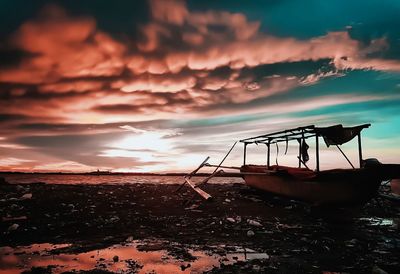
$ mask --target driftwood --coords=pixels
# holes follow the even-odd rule
[[[192,182],[191,182],[189,178],[186,177],[184,178],[186,183],[201,196],[206,200],[208,200],[212,198],[211,195],[210,195],[201,189]]]

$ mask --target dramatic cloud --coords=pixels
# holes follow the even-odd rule
[[[110,76],[120,74],[123,68],[123,64],[121,57],[125,49],[123,45],[115,41],[107,34],[96,30],[96,25],[94,20],[90,18],[69,18],[62,9],[57,7],[51,6],[46,9],[38,20],[28,22],[23,24],[11,39],[10,43],[19,49],[30,53],[31,57],[23,60],[18,67],[7,69],[1,73],[0,80],[7,82],[29,83],[36,84],[55,81],[61,78],[93,76]]]
[[[252,18],[244,12],[232,12],[224,10],[190,8],[185,1],[150,0],[146,20],[134,18],[119,30],[89,12],[70,12],[59,6],[47,5],[35,16],[19,24],[0,44],[0,56],[6,56],[0,67],[0,133],[4,136],[0,146],[6,155],[0,163],[11,168],[27,167],[41,169],[64,169],[78,170],[98,167],[124,169],[131,165],[160,167],[174,149],[179,152],[187,130],[174,132],[183,121],[216,120],[226,122],[236,117],[250,115],[254,121],[259,113],[269,117],[304,111],[363,102],[373,102],[387,99],[389,88],[382,90],[383,95],[371,94],[367,87],[363,90],[348,89],[348,85],[339,85],[337,90],[325,89],[318,90],[313,87],[346,78],[354,72],[372,71],[393,77],[400,72],[400,62],[395,54],[393,38],[380,32],[376,35],[357,37],[353,28],[346,28],[348,23],[339,28],[328,28],[315,35],[301,36],[287,34],[279,35],[270,30],[262,18]],[[13,156],[11,149],[40,152],[46,156],[35,154],[29,159]],[[65,154],[66,146],[74,146],[67,138],[85,141]],[[132,159],[131,164],[121,164],[121,159]],[[87,156],[80,155],[81,149],[87,149]],[[32,159],[55,162],[42,164]],[[157,149],[151,148],[146,142],[152,143]],[[60,147],[49,147],[48,142]],[[89,140],[93,145],[85,147]],[[198,159],[192,154],[189,159]],[[239,129],[228,128],[235,132]]]

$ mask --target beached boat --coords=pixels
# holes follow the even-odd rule
[[[340,125],[324,127],[307,126],[251,137],[239,141],[244,144],[244,162],[240,169],[242,175],[247,185],[261,190],[320,205],[333,204],[361,204],[366,202],[377,195],[381,181],[400,178],[400,165],[392,164],[381,164],[377,159],[370,159],[362,160],[361,131],[371,125],[366,124],[353,127],[344,127]],[[320,170],[319,140],[322,136],[327,146],[336,146],[351,166],[349,169],[342,169]],[[296,141],[299,146],[297,167],[290,167],[278,165],[270,165],[271,146],[284,142],[287,149],[289,141]],[[266,165],[252,165],[246,163],[247,146],[252,144],[266,144]],[[350,141],[356,136],[358,140],[358,149],[359,167],[355,167],[340,147],[341,145]],[[316,157],[315,170],[311,170],[307,165],[309,159],[306,139],[315,138],[315,153]]]
[[[378,194],[378,190],[382,182],[400,178],[400,164],[383,164],[374,158],[364,160],[362,154],[361,131],[368,128],[371,124],[365,124],[353,127],[345,127],[338,125],[327,127],[317,127],[313,125],[289,129],[244,139],[238,141],[244,144],[243,165],[239,167],[231,167],[222,165],[237,143],[235,142],[218,166],[207,163],[209,156],[204,160],[197,169],[185,176],[185,182],[178,190],[186,183],[190,186],[207,201],[211,196],[200,188],[212,178],[224,171],[220,168],[240,170],[240,174],[247,185],[261,190],[299,200],[307,201],[316,205],[352,205],[363,204]],[[326,170],[320,170],[320,152],[319,143],[321,137],[326,145],[336,147],[352,168],[341,168]],[[277,160],[275,165],[270,165],[271,146],[276,146],[278,155],[278,143],[286,143],[285,155],[292,140],[298,144],[298,167],[292,167],[279,165]],[[247,164],[247,146],[252,144],[266,146],[266,165],[259,165]],[[359,165],[357,169],[340,147],[344,144],[349,142],[356,137],[358,141],[358,157]],[[204,166],[215,167],[213,173],[198,184],[194,184],[190,179]],[[308,152],[309,147],[306,141],[311,138],[315,139],[315,170],[310,169],[307,163],[310,158]]]

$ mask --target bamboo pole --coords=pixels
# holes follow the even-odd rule
[[[219,167],[223,168],[230,169],[234,169],[238,170],[242,169],[239,167],[229,166],[224,166],[223,165],[219,166]],[[213,167],[218,167],[218,166],[217,165],[207,164],[204,166]]]
[[[215,169],[210,176],[204,179],[201,183],[197,184],[197,186],[200,186],[207,183],[210,179],[217,175],[217,173],[221,173],[219,172],[223,170],[217,171],[221,166],[225,160],[231,152],[237,143],[237,140],[232,146],[230,149],[219,164]]]
[[[300,162],[309,170],[311,170],[302,159],[298,156],[296,157],[300,160],[298,161],[302,161]]]
[[[192,182],[191,182],[189,178],[186,177],[184,178],[186,183],[201,196],[206,200],[208,200],[212,198],[211,195],[210,195],[201,189]]]
[[[361,131],[358,135],[358,143],[359,159],[359,163],[361,169],[362,167],[363,160],[362,157],[362,151],[361,136]]]
[[[319,152],[319,137],[320,136],[316,135],[316,170],[319,171],[320,171]]]
[[[209,160],[210,157],[208,155],[205,160],[194,170],[192,172],[185,176],[185,178],[189,178],[190,179],[193,175],[197,173],[197,171],[201,169],[202,167],[206,165],[208,160]],[[186,180],[174,191],[177,192],[187,183]]]
[[[218,169],[223,163],[228,156],[231,152],[237,143],[237,140],[232,146],[228,152],[224,157],[220,163],[213,172],[214,174]]]
[[[270,167],[270,141],[268,141],[267,146],[267,169],[271,168]]]
[[[243,161],[243,165],[246,165],[246,153],[247,143],[244,143],[244,152]]]
[[[350,164],[353,169],[355,169],[355,167],[354,166],[346,155],[338,145],[336,145],[336,146],[345,158],[349,164]]]
[[[300,138],[299,141],[300,139],[299,144],[299,153],[298,157],[299,161],[298,164],[298,168],[301,168],[301,161],[302,163],[301,159],[302,145],[302,141]]]
[[[219,174],[224,172],[223,170],[219,170],[216,172],[214,172],[211,174],[206,178],[202,181],[196,185],[197,187],[202,186],[202,185],[207,183],[210,179],[218,175]]]

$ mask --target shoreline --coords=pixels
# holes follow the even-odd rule
[[[15,171],[17,172],[7,171],[0,171],[0,176],[9,175],[64,175],[97,176],[183,176],[187,175],[191,172],[178,172],[176,173],[172,172],[166,173],[134,172],[98,172],[100,173],[94,172],[73,172],[69,173],[65,172],[21,172]],[[225,172],[214,175],[216,177],[243,177],[239,172]],[[205,172],[199,172],[192,175],[192,177],[204,177],[211,176],[212,172],[207,173]]]

